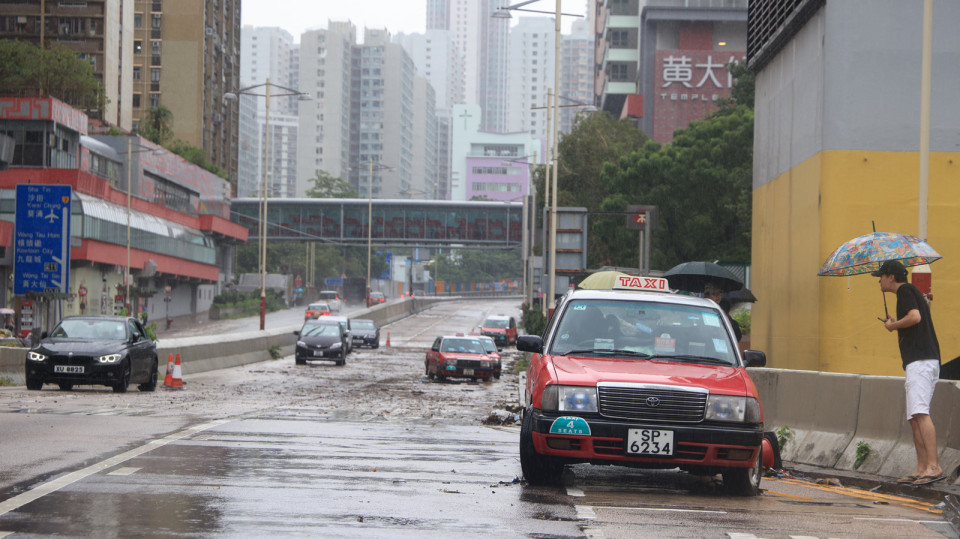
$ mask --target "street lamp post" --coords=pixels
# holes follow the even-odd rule
[[[228,92],[223,95],[223,99],[231,101],[238,100],[240,95],[265,96],[264,145],[264,166],[263,177],[259,193],[261,197],[259,212],[260,243],[259,247],[260,297],[261,301],[260,312],[260,330],[265,330],[266,300],[265,294],[266,284],[266,240],[268,217],[267,213],[270,163],[269,154],[270,128],[269,130],[270,102],[271,97],[285,97],[296,96],[300,101],[312,99],[307,93],[275,84],[266,78],[265,83],[242,88],[234,92]],[[273,87],[281,89],[281,93],[270,93]],[[252,91],[264,87],[264,93],[259,93]]]
[[[132,167],[133,169],[132,157],[133,153],[149,152],[152,153],[162,153],[162,150],[137,145],[139,149],[134,152],[132,137],[127,136],[127,180],[126,215],[126,262],[124,274],[124,280],[125,290],[124,301],[128,315],[134,315],[130,298],[130,287],[132,279],[130,271],[131,263],[131,235],[132,191]]]
[[[372,159],[367,161],[368,167],[368,240],[367,265],[366,290],[366,296],[364,303],[366,307],[370,307],[371,277],[372,245],[372,190],[374,166],[377,170],[389,170],[391,167],[377,163],[375,163]]]

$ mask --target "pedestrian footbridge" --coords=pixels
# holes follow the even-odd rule
[[[466,247],[507,249],[520,247],[523,235],[523,206],[522,202],[413,200],[401,199],[372,199],[271,198],[267,200],[266,238],[270,241],[313,241],[344,245],[365,244],[369,241],[379,246],[400,246],[443,247],[454,245]],[[237,198],[232,201],[232,220],[248,228],[250,240],[260,237],[260,198]]]

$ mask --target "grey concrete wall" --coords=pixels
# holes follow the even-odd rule
[[[269,360],[271,347],[278,346],[283,355],[293,354],[297,338],[292,332],[301,328],[302,323],[285,327],[272,328],[262,331],[227,334],[219,336],[209,336],[161,339],[157,344],[161,375],[166,372],[166,365],[171,355],[175,358],[180,354],[182,374],[185,375]],[[349,313],[351,318],[371,319],[379,326],[384,326],[413,314],[427,309],[439,302],[458,301],[458,298],[413,297]],[[24,368],[26,349],[0,347],[0,377],[10,379],[16,386],[25,384]]]
[[[916,457],[911,430],[905,416],[904,378],[761,368],[750,368],[749,372],[756,385],[763,405],[765,430],[774,431],[786,425],[792,433],[792,439],[780,450],[784,461],[894,477],[913,473]],[[937,386],[931,406],[931,416],[936,426],[941,464],[946,474],[954,473],[960,466],[960,418],[951,412],[960,406],[960,386],[958,382],[941,380]],[[854,466],[859,442],[870,444],[870,454],[858,468]]]

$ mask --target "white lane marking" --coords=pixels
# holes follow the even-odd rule
[[[196,433],[232,421],[225,419],[204,423],[147,443],[143,445],[82,469],[67,474],[0,503],[0,516],[87,477],[104,470],[118,465],[147,452]]]
[[[136,467],[123,467],[107,473],[107,475],[122,476],[126,476],[131,475],[136,472],[142,468]]]
[[[604,509],[625,510],[641,511],[660,512],[670,512],[693,513],[718,514],[727,514],[727,511],[717,510],[687,509],[679,508],[666,508],[644,507],[609,506],[598,506]]]
[[[585,493],[581,489],[573,487],[569,487],[565,490],[567,490],[567,495],[573,497],[584,497]]]
[[[595,519],[597,518],[593,507],[586,505],[575,505],[576,514],[578,519]]]
[[[14,533],[15,532],[0,531],[0,538],[7,537],[5,536],[10,535]]]
[[[729,539],[760,539],[756,535],[747,533],[728,532],[727,535]]]

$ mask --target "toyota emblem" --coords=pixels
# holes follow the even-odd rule
[[[649,396],[651,397],[647,397],[646,402],[647,406],[652,407],[658,407],[660,403],[660,399],[659,398],[654,396]]]

